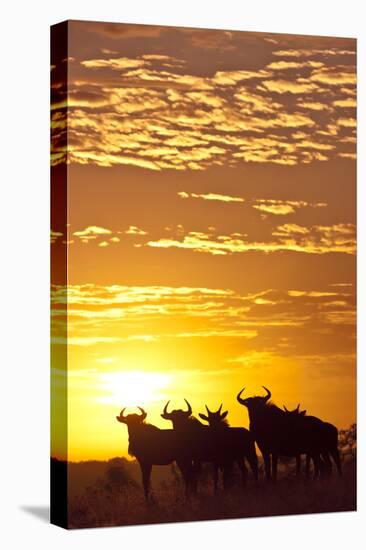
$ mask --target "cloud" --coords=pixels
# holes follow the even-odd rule
[[[296,94],[300,94],[309,93],[317,90],[317,86],[309,82],[301,82],[298,80],[268,80],[263,82],[262,84],[267,90],[281,94],[287,93]]]
[[[299,49],[277,50],[272,52],[274,56],[287,57],[311,57],[319,55],[322,56],[355,56],[355,50],[342,50],[337,48],[325,49],[311,49],[301,48]]]
[[[52,164],[57,165],[64,162],[105,167],[129,165],[148,170],[203,170],[212,166],[239,165],[246,163],[268,163],[288,165],[324,161],[350,152],[340,140],[334,121],[339,119],[342,135],[352,137],[354,126],[350,122],[342,124],[344,109],[352,105],[351,99],[355,97],[355,70],[353,53],[343,48],[292,48],[271,51],[274,43],[267,41],[266,51],[277,56],[273,61],[267,56],[253,67],[247,62],[234,69],[224,62],[223,66],[213,65],[206,69],[194,67],[190,58],[179,59],[165,49],[135,53],[111,54],[106,51],[94,58],[79,58],[73,63],[68,97],[60,90],[55,92],[52,104]],[[197,45],[201,49],[207,41],[213,47],[213,31],[206,32],[176,30],[181,38]],[[220,40],[225,48],[234,48],[239,62],[243,46],[242,37],[234,33],[232,38],[219,31],[214,42]],[[122,40],[137,35],[145,36],[142,31],[129,26],[123,33],[117,27],[107,31]],[[293,138],[296,128],[312,128],[311,139]],[[145,31],[159,43],[165,31]],[[249,37],[245,40],[258,44],[259,38]],[[68,143],[66,148],[66,109],[67,107]],[[103,32],[87,25],[88,32]],[[283,44],[293,44],[287,38]]]
[[[94,236],[97,235],[101,235],[110,234],[111,232],[110,230],[102,227],[94,226],[88,226],[83,230],[77,231],[73,233],[75,236],[84,237],[89,237],[90,235]]]
[[[303,108],[312,110],[317,111],[326,111],[331,109],[327,103],[322,103],[314,101],[305,101],[305,102],[302,100],[298,102],[298,106]]]
[[[356,160],[356,154],[354,153],[339,153],[338,156],[342,158],[347,158],[352,160]]]
[[[113,58],[107,59],[93,59],[81,61],[80,63],[87,68],[98,68],[109,67],[112,69],[117,70],[132,69],[140,67],[147,65],[146,61],[138,59],[120,58]]]
[[[85,229],[76,231],[72,234],[79,238],[81,242],[86,244],[90,241],[95,240],[99,237],[111,234],[113,232],[110,230],[102,227],[96,226],[87,226]],[[100,242],[98,246],[101,246]],[[106,245],[101,245],[104,246]]]
[[[303,68],[304,67],[319,68],[324,66],[324,63],[315,61],[296,62],[294,61],[278,61],[268,64],[267,68],[271,70],[286,70]]]
[[[271,73],[265,70],[255,71],[251,71],[240,70],[236,71],[217,71],[213,77],[212,82],[220,86],[230,86],[235,85],[240,82],[252,79],[262,79],[266,77],[271,76]]]
[[[97,226],[89,226],[82,230],[76,231],[72,234],[80,239],[81,243],[88,244],[91,240],[97,243],[100,248],[108,247],[111,243],[114,244],[120,243],[121,241],[120,235],[123,233],[129,235],[138,236],[142,236],[147,235],[147,232],[136,226],[130,225],[126,230],[122,231],[118,230],[113,232],[112,230]],[[109,236],[108,240],[105,239]]]
[[[312,81],[333,86],[346,85],[356,86],[356,74],[353,68],[341,67],[330,67],[328,68],[323,68],[318,70],[314,70],[310,77],[310,81]]]
[[[183,191],[184,192],[178,192],[178,195],[182,198],[197,198],[205,200],[213,201],[226,202],[244,202],[244,198],[233,196],[213,193],[201,194],[192,193],[188,193]]]
[[[91,346],[108,343],[109,344],[120,342],[120,338],[108,337],[90,337],[86,336],[80,337],[75,337],[69,336],[68,338],[54,337],[51,338],[51,344],[58,345],[86,346]]]
[[[51,244],[54,244],[58,239],[58,238],[63,236],[63,233],[61,232],[53,231],[51,228],[50,236],[50,240]]]
[[[349,98],[342,99],[334,101],[333,104],[333,105],[337,107],[348,108],[356,108],[357,104],[355,99],[349,97]]]
[[[338,286],[292,289],[260,288],[255,292],[247,293],[225,288],[103,285],[85,284],[86,285],[52,286],[53,344],[65,345],[66,341],[62,332],[57,334],[58,321],[64,328],[65,314],[64,300],[68,301],[67,314],[69,343],[72,347],[93,348],[93,360],[105,364],[123,361],[125,356],[128,361],[145,346],[162,346],[167,350],[172,344],[175,349],[188,349],[197,340],[211,339],[212,349],[222,350],[219,361],[242,364],[245,357],[251,363],[270,361],[270,356],[285,352],[288,358],[302,354],[307,357],[323,355],[329,359],[331,353],[351,352],[349,340],[355,329],[355,295],[352,286]],[[200,348],[204,354],[206,345],[203,341]],[[154,355],[150,357],[154,365]]]
[[[337,224],[330,226],[317,226],[307,227],[294,224],[284,224],[276,228],[271,234],[278,239],[260,242],[248,240],[245,235],[234,234],[224,235],[191,231],[179,238],[162,238],[155,241],[149,241],[144,245],[154,248],[175,248],[216,255],[225,255],[237,253],[256,252],[272,253],[281,251],[296,252],[311,254],[342,253],[355,255],[355,227],[351,224]]]
[[[355,119],[353,118],[339,118],[337,121],[337,125],[342,127],[349,128],[355,128],[357,124]]]
[[[177,334],[176,337],[181,338],[212,338],[210,337],[242,338],[250,339],[254,338],[258,335],[258,331],[254,330],[210,330],[206,331],[185,332]]]
[[[185,300],[189,297],[214,296],[222,297],[234,294],[230,289],[216,289],[201,287],[172,287],[159,285],[155,286],[128,286],[116,285],[106,286],[90,284],[72,285],[68,288],[61,286],[54,285],[52,291],[52,301],[56,304],[65,304],[102,305],[122,303],[122,304],[147,302],[159,300],[170,300],[173,296]]]
[[[129,227],[125,232],[126,234],[131,235],[147,235],[147,232],[141,229],[136,226],[129,226]]]
[[[253,208],[259,210],[263,212],[272,214],[277,215],[287,215],[293,213],[298,209],[306,207],[323,207],[327,206],[326,203],[317,203],[311,204],[305,201],[276,200],[270,199],[257,199],[255,204],[252,205]]]
[[[283,234],[309,234],[311,230],[307,227],[302,226],[292,223],[294,224],[285,224],[277,227],[276,231],[272,233],[274,235],[283,236]]]
[[[291,297],[315,297],[313,298],[323,297],[338,296],[338,292],[317,291],[295,290],[289,290],[287,294]]]

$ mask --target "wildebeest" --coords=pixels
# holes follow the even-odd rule
[[[234,429],[226,429],[214,430],[206,425],[202,424],[198,419],[192,416],[192,408],[186,399],[187,410],[178,409],[168,412],[169,401],[165,406],[162,415],[163,418],[172,422],[174,430],[180,435],[182,441],[187,449],[189,449],[195,474],[199,473],[201,463],[208,462],[214,464],[214,480],[215,490],[217,486],[215,479],[217,465],[221,465],[224,470],[224,478],[227,479],[225,472],[228,472],[233,462],[237,462],[242,473],[244,481],[246,478],[246,469],[244,460],[244,456],[249,455],[255,472],[254,458],[251,454],[249,440],[252,441],[252,437],[246,437],[242,432],[238,432]]]
[[[195,493],[197,490],[197,479],[201,469],[201,462],[202,462],[200,449],[201,441],[202,441],[197,434],[202,433],[202,429],[207,430],[208,428],[192,415],[192,408],[188,401],[184,399],[187,405],[187,410],[179,409],[168,412],[168,408],[170,401],[167,402],[161,414],[161,417],[166,420],[171,421],[175,432],[179,435],[180,440],[189,454],[194,475],[193,489]]]
[[[129,443],[128,452],[137,459],[141,469],[145,498],[149,500],[151,471],[153,465],[166,465],[176,461],[184,480],[187,495],[192,485],[193,474],[191,462],[186,456],[187,454],[180,439],[175,431],[171,429],[163,430],[155,426],[145,422],[147,414],[141,407],[138,407],[142,414],[132,414],[124,415],[125,407],[116,418],[118,421],[127,425],[129,437]]]
[[[251,468],[255,481],[258,482],[258,461],[255,449],[255,444],[253,436],[247,429],[239,427],[229,427],[227,418],[228,411],[221,412],[222,408],[222,403],[217,411],[212,411],[205,405],[207,414],[199,413],[199,417],[206,422],[214,432],[216,437],[219,439],[225,438],[227,456],[227,460],[223,463],[214,463],[214,481],[215,493],[217,489],[218,477],[219,469],[223,471],[224,481],[224,487],[227,480],[227,476],[231,469],[232,462],[235,462],[241,471],[243,484],[245,485],[247,476],[247,470],[244,459],[247,460]]]
[[[338,431],[335,426],[316,417],[312,416],[307,416],[308,419],[312,419],[312,422],[318,422],[323,434],[323,439],[324,445],[321,451],[320,458],[321,458],[319,466],[320,472],[317,469],[314,461],[314,474],[316,478],[320,473],[327,474],[331,474],[332,466],[330,456],[332,457],[337,469],[339,475],[342,475],[342,468],[338,448]],[[297,416],[305,416],[307,412],[306,410],[300,410],[300,403],[298,406],[292,410],[288,410],[285,405],[284,408],[285,412],[289,415],[295,415],[295,422]],[[309,476],[310,463],[311,455],[307,454],[306,457],[306,476]],[[301,457],[297,457],[297,460],[301,461]]]
[[[303,416],[306,414],[306,410],[300,411],[300,404],[298,404],[296,408],[292,410],[288,410],[284,404],[283,408],[286,413],[290,415],[291,414],[298,414]],[[296,475],[299,476],[301,472],[301,454],[297,454],[299,455],[296,455]],[[306,455],[306,475],[308,478],[310,463],[310,455]]]
[[[269,401],[271,397],[271,392],[263,386],[266,396],[256,396],[243,399],[242,394],[245,388],[241,390],[237,396],[238,402],[248,408],[250,424],[250,430],[254,437],[263,456],[266,479],[277,478],[277,466],[278,456],[288,456],[296,457],[302,454],[306,454],[312,457],[317,472],[320,468],[320,457],[322,453],[326,453],[329,446],[331,447],[333,455],[339,458],[337,446],[337,436],[334,440],[334,429],[336,434],[337,430],[333,425],[332,436],[332,445],[329,440],[328,429],[324,429],[324,423],[315,417],[298,414],[289,414]]]

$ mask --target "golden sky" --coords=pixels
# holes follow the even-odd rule
[[[68,385],[68,459],[106,458],[127,453],[127,431],[113,419],[122,407],[145,406],[149,421],[166,428],[171,426],[159,416],[168,398],[178,408],[186,396],[196,413],[224,402],[232,425],[249,425],[246,413],[234,398],[244,384],[250,393],[258,393],[262,384],[271,388],[275,402],[291,407],[300,404],[310,412],[343,428],[355,420],[355,347],[356,41],[351,39],[80,22],[70,22],[69,27],[68,58],[52,65],[52,159],[54,183],[61,186],[64,163],[68,170],[68,225],[55,218],[51,236],[54,257],[68,247],[68,291],[55,276],[52,292],[54,396]],[[68,377],[64,365],[65,303],[68,309]],[[68,91],[61,85],[65,62],[68,66]],[[54,430],[53,454],[63,455]]]

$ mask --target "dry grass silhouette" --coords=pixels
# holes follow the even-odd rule
[[[69,507],[68,522],[70,528],[79,528],[220,519],[344,511],[356,510],[356,469],[355,442],[351,432],[343,440],[342,458],[344,475],[341,479],[333,473],[331,478],[320,480],[306,480],[303,476],[295,478],[295,461],[281,462],[277,484],[260,482],[257,487],[250,476],[247,488],[243,490],[234,480],[230,490],[213,495],[211,465],[205,465],[200,480],[198,494],[187,501],[184,496],[184,488],[176,466],[154,467],[152,479],[154,501],[146,505],[142,489],[138,463],[121,458],[116,458],[106,462],[93,462],[69,463]]]

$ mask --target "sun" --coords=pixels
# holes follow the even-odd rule
[[[146,405],[150,403],[163,400],[166,396],[166,392],[172,385],[172,376],[158,372],[145,372],[137,370],[107,373],[100,375],[101,388],[104,394],[102,401],[115,405],[129,407],[134,407],[142,404]]]

